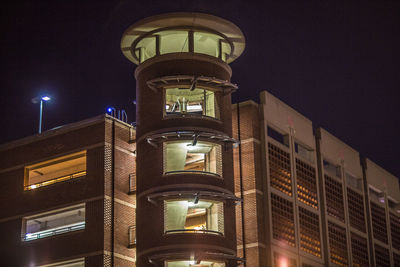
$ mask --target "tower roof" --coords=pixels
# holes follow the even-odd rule
[[[245,47],[245,39],[241,30],[234,24],[224,19],[212,15],[201,13],[191,13],[181,12],[179,13],[169,13],[150,17],[143,19],[132,25],[124,32],[121,42],[121,49],[123,53],[128,59],[136,64],[140,63],[138,57],[135,53],[138,43],[144,38],[160,32],[179,29],[197,32],[203,32],[218,35],[221,40],[230,46],[230,47],[225,60],[228,64],[241,55]]]

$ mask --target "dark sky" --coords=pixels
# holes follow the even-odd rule
[[[54,99],[44,106],[44,128],[48,129],[104,113],[108,105],[126,110],[130,121],[134,120],[134,106],[131,102],[135,97],[134,65],[120,53],[120,41],[122,34],[127,27],[140,19],[165,12],[190,11],[210,13],[231,21],[241,28],[246,38],[246,48],[241,57],[231,64],[233,71],[232,81],[241,87],[233,96],[234,102],[252,99],[258,102],[260,91],[267,90],[313,121],[315,126],[321,126],[395,175],[400,177],[400,168],[398,152],[400,148],[400,111],[398,106],[400,82],[400,2],[378,1],[314,1],[217,1],[196,0],[168,1],[15,1],[2,5],[0,12],[1,28],[1,77],[0,81],[2,109],[0,143],[35,134],[38,126],[39,106],[31,103],[33,97],[44,92],[49,92]]]

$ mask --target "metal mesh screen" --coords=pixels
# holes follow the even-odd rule
[[[340,266],[346,266],[348,265],[347,242],[346,236],[346,232],[345,228],[339,226],[331,222],[328,222],[328,231],[330,251],[330,261]]]
[[[385,209],[381,207],[373,202],[371,202],[371,215],[373,232],[374,238],[383,242],[387,244],[388,243],[388,239],[386,226],[386,222]]]
[[[300,235],[300,246],[302,250],[315,256],[321,257],[321,245],[320,240],[319,219],[318,214],[315,214],[302,207],[299,207],[299,213]]]
[[[106,267],[111,267],[111,256],[109,255],[104,254],[103,257],[103,266]]]
[[[364,238],[356,234],[352,233],[351,234],[351,248],[352,252],[353,266],[362,267],[368,267],[369,265],[368,254],[368,249],[367,240]]]
[[[318,209],[317,188],[317,184],[316,179],[315,168],[296,158],[296,170],[297,188],[298,200],[314,208]]]
[[[395,249],[400,250],[400,217],[392,213],[390,213],[390,223],[391,231],[392,245]]]
[[[331,216],[343,222],[344,222],[344,208],[343,197],[342,184],[334,179],[326,175],[325,176],[325,189],[326,199],[327,213]]]
[[[390,258],[389,251],[388,249],[383,247],[376,244],[375,245],[375,258],[376,266],[382,267],[385,266],[391,266],[390,263]]]
[[[277,240],[282,241],[294,247],[296,246],[295,241],[294,215],[293,204],[289,201],[285,199],[274,194],[271,194],[272,218],[273,238]]]
[[[112,221],[111,214],[111,208],[112,204],[111,200],[108,199],[104,199],[104,222],[105,226],[111,227],[111,219]]]
[[[351,226],[364,233],[366,232],[365,219],[364,208],[364,204],[362,195],[353,190],[349,188],[347,188],[348,205],[349,213],[349,221]]]
[[[216,203],[213,205],[217,205],[218,213],[218,230],[219,232],[224,234],[224,205],[221,201],[220,203]]]
[[[220,176],[222,177],[223,173],[222,172],[222,147],[220,146],[216,146],[216,173]]]
[[[292,195],[292,182],[290,166],[290,154],[270,143],[268,143],[269,150],[269,164],[271,187],[272,187],[290,196]]]
[[[104,168],[106,172],[111,172],[112,170],[112,156],[111,158],[112,152],[111,145],[106,144],[104,148]]]

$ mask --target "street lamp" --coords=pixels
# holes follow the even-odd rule
[[[49,96],[45,95],[43,96],[36,97],[32,99],[32,102],[35,103],[35,104],[40,102],[40,109],[39,126],[39,134],[41,134],[42,130],[42,124],[43,106],[43,102],[46,102],[52,99]]]

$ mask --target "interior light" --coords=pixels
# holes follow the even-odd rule
[[[196,204],[197,203],[191,202],[188,201],[188,206],[190,207],[194,207]]]
[[[35,185],[31,185],[30,188],[33,189],[37,188],[37,186]]]
[[[280,257],[278,261],[278,267],[286,267],[290,266],[288,264],[288,260],[286,258],[282,257]]]

